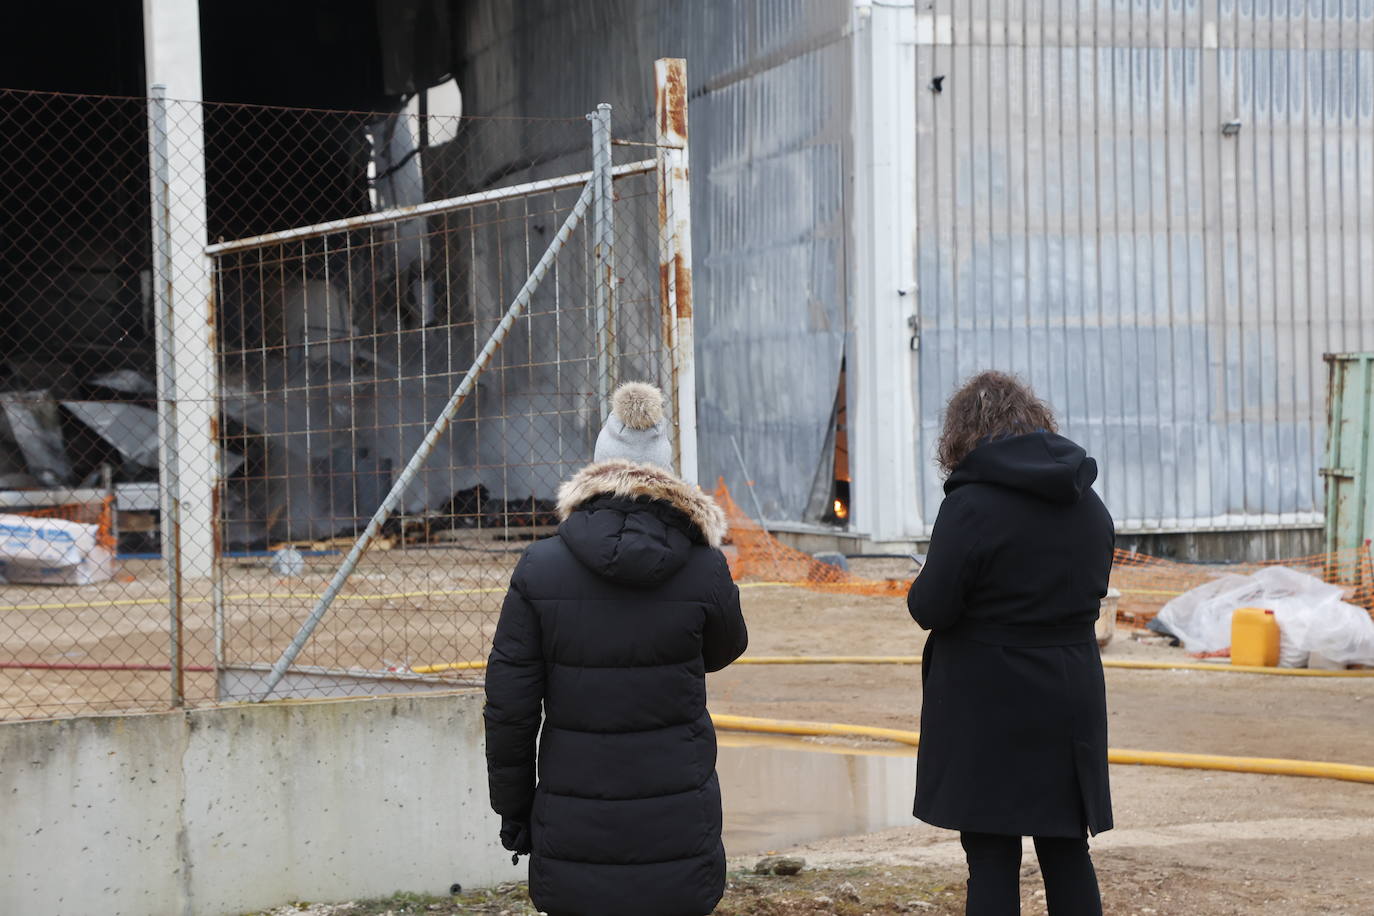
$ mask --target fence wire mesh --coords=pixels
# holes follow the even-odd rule
[[[665,230],[654,147],[594,142],[589,119],[488,119],[295,109],[0,91],[0,187],[5,211],[0,334],[0,580],[0,718],[36,717],[254,698],[353,544],[552,245],[549,267],[397,507],[273,695],[341,695],[452,686],[462,673],[417,681],[412,669],[485,657],[508,576],[525,543],[552,530],[557,484],[590,459],[607,394],[619,380],[646,379],[673,390],[672,322],[665,320],[658,262]],[[612,193],[559,236],[590,180]]]

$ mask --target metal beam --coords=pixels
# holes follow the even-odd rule
[[[363,228],[374,225],[391,224],[403,219],[442,214],[508,199],[520,199],[534,194],[582,186],[592,179],[594,172],[589,171],[494,189],[417,205],[390,208],[354,217],[340,219],[208,245],[205,250],[211,256],[269,246],[285,242]],[[620,177],[651,172],[657,167],[657,160],[645,160],[613,167],[612,177]]]

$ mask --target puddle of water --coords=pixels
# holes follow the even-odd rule
[[[718,769],[724,806],[724,844],[728,855],[743,855],[780,849],[819,839],[863,834],[916,823],[911,813],[915,784],[915,748],[869,750],[830,745],[779,736],[748,735],[719,731]]]

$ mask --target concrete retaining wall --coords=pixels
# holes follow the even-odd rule
[[[238,914],[294,900],[332,901],[389,894],[397,890],[444,893],[453,882],[475,887],[524,876],[497,843],[499,822],[487,807],[479,692],[241,706],[173,713],[0,724],[0,798],[4,799],[4,829],[0,831],[0,913],[43,913],[47,916],[195,914]]]

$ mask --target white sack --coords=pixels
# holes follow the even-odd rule
[[[76,565],[96,547],[98,526],[57,519],[32,517],[0,513],[0,562],[13,562],[54,567]]]
[[[83,585],[109,580],[114,574],[114,557],[112,551],[98,543],[98,526],[56,519],[0,514],[0,582],[51,585]]]

